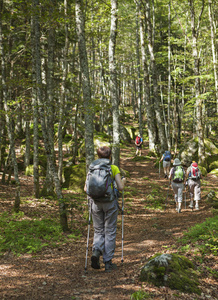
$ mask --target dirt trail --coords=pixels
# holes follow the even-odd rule
[[[119,270],[106,274],[101,261],[102,269],[96,271],[90,267],[91,248],[93,232],[92,227],[90,234],[88,265],[88,273],[84,272],[85,262],[86,240],[87,228],[84,228],[84,234],[82,239],[73,245],[67,245],[57,249],[47,250],[37,256],[25,255],[17,258],[9,254],[5,255],[0,262],[1,277],[0,282],[0,299],[6,299],[39,300],[43,299],[50,300],[62,299],[66,300],[75,299],[102,299],[106,300],[125,299],[130,299],[132,293],[142,289],[142,285],[138,277],[141,267],[145,264],[146,260],[158,252],[164,253],[177,252],[171,248],[175,243],[175,239],[182,236],[183,232],[195,224],[203,221],[212,215],[209,208],[202,201],[200,211],[192,212],[188,208],[184,210],[184,203],[181,215],[176,212],[171,188],[169,192],[168,203],[165,211],[161,210],[152,210],[147,208],[146,197],[154,192],[159,193],[165,200],[169,184],[167,180],[159,177],[158,169],[154,168],[154,160],[146,159],[138,163],[132,160],[135,150],[133,145],[121,152],[121,167],[130,173],[125,190],[124,243],[124,264],[121,263],[121,214],[118,218],[117,245],[113,262],[117,263]],[[212,278],[208,279],[207,274],[200,280],[203,295],[199,296],[184,294],[164,287],[158,288],[150,284],[143,283],[143,289],[151,295],[150,299],[216,299],[217,284]],[[215,188],[218,182],[216,178],[210,178],[211,188]],[[208,264],[215,264],[213,256],[210,263],[208,258]],[[142,155],[147,155],[145,148]]]

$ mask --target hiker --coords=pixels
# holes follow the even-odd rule
[[[168,178],[169,176],[171,164],[171,152],[169,151],[165,151],[160,160],[159,162],[160,164],[162,160],[163,161],[163,165],[164,173],[165,174],[164,178]]]
[[[183,198],[183,191],[184,187],[185,173],[184,169],[181,165],[181,163],[179,159],[177,158],[176,157],[173,163],[173,166],[170,171],[169,178],[171,181],[172,179],[172,187],[174,194],[176,205],[176,210],[179,212],[177,213],[181,213],[181,206]]]
[[[136,150],[136,154],[135,155],[136,157],[139,153],[139,156],[141,156],[142,148],[143,139],[142,138],[140,135],[141,134],[138,134],[135,140]]]
[[[110,192],[110,196],[104,189],[104,196],[96,200],[89,196],[87,197],[89,198],[94,230],[94,235],[92,252],[91,263],[91,267],[95,269],[100,269],[100,264],[99,259],[102,254],[103,256],[103,261],[105,265],[105,271],[108,272],[117,268],[116,264],[112,264],[112,259],[114,255],[115,250],[116,236],[117,222],[118,210],[118,202],[114,193],[114,189],[112,185],[114,179],[118,190],[122,191],[124,188],[127,179],[121,176],[119,168],[115,165],[111,165],[111,149],[107,146],[102,147],[98,148],[97,152],[99,159],[95,160],[90,166],[93,164],[95,167],[102,163],[108,164],[111,173],[109,178],[111,179],[109,186],[105,189]],[[85,191],[91,193],[90,189],[89,172],[87,175],[86,182],[84,188]],[[99,187],[98,187],[96,183],[96,188],[93,188],[97,191]]]
[[[195,209],[198,210],[199,210],[199,202],[201,199],[201,185],[200,181],[201,177],[201,172],[199,168],[197,163],[194,160],[191,165],[188,168],[186,172],[187,179],[186,184],[188,186],[190,194],[190,203],[189,207],[193,209],[194,205],[194,200],[195,202]]]

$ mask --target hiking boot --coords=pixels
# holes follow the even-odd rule
[[[193,209],[193,205],[191,204],[190,203],[189,208]]]
[[[178,213],[181,213],[181,209],[182,208],[178,209]]]
[[[199,207],[197,206],[196,205],[195,210],[199,210]]]
[[[111,260],[107,262],[105,262],[105,272],[111,272],[112,270],[116,270],[117,269],[117,265],[112,263],[112,260]]]
[[[101,251],[95,250],[94,250],[92,254],[91,261],[91,267],[95,269],[100,269],[100,265],[99,258],[101,253],[99,252]]]
[[[164,178],[168,179],[168,177],[166,173],[164,177]]]

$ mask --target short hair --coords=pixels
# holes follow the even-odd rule
[[[111,148],[107,146],[101,146],[103,147],[99,147],[97,150],[97,153],[99,158],[110,158],[111,154]]]

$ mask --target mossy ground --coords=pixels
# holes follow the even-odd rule
[[[167,286],[173,289],[188,293],[193,293],[200,294],[200,290],[198,286],[199,284],[196,271],[194,270],[194,266],[192,262],[185,257],[177,254],[163,255],[158,254],[151,258],[148,263],[142,268],[140,278],[143,281],[147,281],[152,283],[157,286]]]

